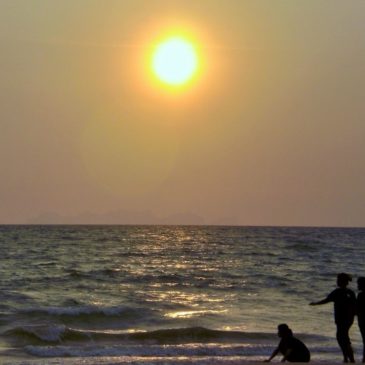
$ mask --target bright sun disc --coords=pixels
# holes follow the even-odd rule
[[[186,83],[192,78],[197,70],[198,64],[197,55],[193,45],[188,41],[179,37],[173,37],[164,41],[157,46],[152,57],[152,67],[153,71],[159,80],[167,84],[174,86],[178,86]]]

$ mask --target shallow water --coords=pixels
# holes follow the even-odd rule
[[[114,358],[157,364],[187,361],[194,363],[221,361],[229,363],[244,359],[262,360],[270,354],[277,343],[276,324],[287,322],[294,331],[310,348],[314,360],[342,359],[335,340],[331,305],[309,307],[308,302],[323,298],[335,287],[336,273],[344,271],[358,276],[365,275],[363,265],[365,254],[365,229],[335,228],[213,227],[136,226],[0,226],[0,240],[2,256],[0,260],[1,287],[0,296],[0,344],[2,356],[33,356],[37,359],[48,358],[95,359],[109,361]],[[357,326],[352,327],[353,342],[357,353],[362,352]]]

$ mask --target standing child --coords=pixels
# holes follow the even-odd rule
[[[362,338],[363,344],[363,355],[362,362],[365,363],[365,277],[359,277],[357,282],[359,291],[357,298],[357,307],[358,323]]]
[[[349,335],[350,328],[353,323],[356,309],[356,298],[355,294],[352,290],[347,288],[347,286],[352,279],[351,276],[345,273],[341,273],[337,275],[337,288],[330,293],[326,298],[317,302],[311,302],[310,305],[319,305],[334,302],[334,316],[337,329],[336,336],[339,345],[342,351],[345,364],[349,361],[353,363],[354,362],[354,356]]]

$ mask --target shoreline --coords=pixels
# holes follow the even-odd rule
[[[199,361],[179,360],[180,361],[172,360],[160,360],[157,362],[149,359],[143,360],[122,360],[112,359],[105,361],[101,361],[95,357],[92,361],[89,357],[85,359],[76,358],[72,360],[71,359],[53,358],[38,360],[21,360],[5,359],[4,361],[0,358],[1,365],[264,365],[269,363],[258,360],[238,360],[226,361],[212,360],[208,359]],[[326,365],[343,364],[340,360],[336,362],[326,361],[317,361],[311,362],[308,364],[319,365]],[[280,360],[269,362],[272,364],[277,364],[282,362]],[[290,364],[304,364],[302,363],[287,363]]]
[[[20,356],[2,356],[0,353],[0,361],[1,365],[176,365],[260,365],[269,364],[263,360],[247,359],[243,359],[239,357],[203,357],[139,357],[129,356],[107,357],[99,356],[89,357],[70,357],[64,358],[56,357],[40,358]],[[340,356],[339,359],[335,361],[327,360],[318,360],[310,361],[310,364],[317,365],[329,365],[342,363]],[[269,362],[271,364],[280,363],[282,358],[278,357]],[[294,363],[286,362],[289,364],[296,364]]]

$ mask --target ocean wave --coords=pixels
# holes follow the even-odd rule
[[[81,342],[87,342],[91,341],[96,342],[101,341],[110,343],[114,342],[131,344],[132,343],[178,344],[199,343],[230,343],[237,342],[241,343],[267,341],[273,338],[273,333],[251,333],[235,331],[229,331],[213,330],[202,327],[194,327],[170,329],[163,329],[151,331],[138,332],[106,331],[99,331],[76,329],[61,325],[29,325],[27,326],[21,326],[8,330],[3,334],[7,339],[13,343],[19,342],[23,345],[28,344],[49,344]]]
[[[316,252],[320,250],[319,246],[325,244],[324,242],[317,241],[315,242],[311,240],[297,240],[289,244],[287,248],[295,251],[306,252]]]
[[[177,343],[185,342],[183,343],[196,342],[209,342],[213,341],[220,342],[245,341],[254,339],[258,340],[271,339],[274,334],[268,333],[254,333],[235,331],[231,331],[213,330],[202,327],[187,327],[189,328],[166,329],[130,334],[128,338],[143,341],[153,340],[164,343]]]
[[[67,331],[67,327],[62,325],[28,325],[14,328],[6,331],[1,335],[6,338],[11,342],[14,343],[14,341],[25,343],[29,342],[32,343],[56,343],[61,342],[63,337]]]
[[[65,270],[65,274],[64,278],[68,281],[70,277],[75,281],[80,281],[84,280],[91,281],[103,281],[109,283],[111,282],[126,283],[130,285],[141,284],[157,284],[155,283],[185,287],[194,286],[200,288],[216,287],[221,288],[218,280],[211,275],[204,273],[198,276],[194,276],[177,273],[167,273],[163,271],[155,271],[152,273],[131,273],[119,268],[102,268],[104,269],[84,271],[73,269]],[[236,277],[225,277],[226,280],[238,280],[242,277],[234,278]],[[228,281],[224,289],[232,289]]]
[[[133,308],[125,306],[121,306],[103,307],[91,305],[75,305],[77,306],[55,307],[36,307],[20,310],[21,313],[30,315],[31,316],[37,315],[42,316],[53,316],[72,317],[95,316],[117,317],[122,316],[125,318],[134,318],[139,316],[142,312],[148,309],[143,309]]]
[[[119,276],[126,274],[124,271],[118,268],[107,268],[105,269],[85,271],[84,271],[73,269],[71,269],[65,270],[66,274],[68,277],[72,277],[74,279],[105,279],[109,280],[111,278]]]
[[[212,344],[210,345],[194,344],[189,346],[183,345],[173,345],[165,346],[153,345],[147,346],[143,345],[131,346],[116,345],[116,346],[38,346],[26,346],[25,351],[31,355],[41,357],[70,357],[121,356],[144,357],[179,357],[183,356],[190,357],[204,357],[208,356],[217,357],[248,356],[253,356],[268,355],[272,348],[268,346],[260,346],[256,347],[248,345],[242,345],[232,344],[228,345]]]
[[[59,237],[61,240],[66,241],[79,241],[80,239],[80,237],[71,235],[63,235]]]
[[[0,302],[2,303],[8,301],[15,301],[22,302],[27,301],[32,298],[31,297],[30,295],[27,295],[23,293],[17,292],[14,290],[10,290],[2,288],[2,290],[0,290]]]

